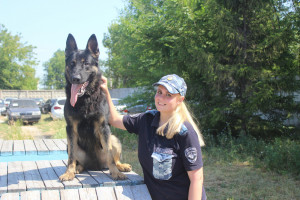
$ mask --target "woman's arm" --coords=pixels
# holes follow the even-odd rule
[[[188,199],[191,200],[201,200],[202,198],[203,179],[203,167],[200,167],[202,168],[196,170],[190,171],[187,172],[191,183],[190,182],[189,194]]]
[[[101,78],[102,82],[100,86],[102,90],[103,90],[106,95],[106,96],[110,111],[110,114],[109,123],[113,126],[120,129],[126,130],[123,123],[123,116],[118,113],[112,101],[107,85],[107,78],[103,76]]]

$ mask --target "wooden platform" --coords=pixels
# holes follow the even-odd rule
[[[50,139],[28,140],[1,140],[0,138],[0,155],[3,156],[27,155],[43,155],[50,154],[67,153],[67,140],[65,139]]]
[[[49,200],[62,199],[109,199],[122,200],[133,199],[131,200],[151,199],[142,177],[134,172],[126,172],[128,179],[115,181],[111,177],[108,170],[96,171],[85,171],[81,174],[77,174],[73,181],[60,182],[58,177],[65,172],[67,160],[36,160],[34,161],[24,161],[0,162],[0,190],[1,200],[8,199],[15,200],[24,199],[28,199],[32,200],[37,199]],[[0,142],[1,158],[8,158],[12,156],[20,156],[18,155],[28,156],[36,154],[47,154],[66,153],[66,141],[62,140],[38,140],[10,141],[2,140]]]

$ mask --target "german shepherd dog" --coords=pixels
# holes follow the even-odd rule
[[[84,169],[99,170],[109,167],[108,168],[113,179],[127,179],[123,172],[131,171],[131,165],[120,162],[121,150],[121,143],[111,132],[108,120],[109,116],[109,109],[104,92],[100,89],[101,79],[101,73],[98,67],[99,50],[97,40],[94,34],[90,36],[85,50],[78,50],[76,42],[72,34],[69,34],[66,42],[65,57],[65,71],[66,85],[65,90],[67,99],[64,108],[64,114],[67,125],[66,125],[68,148],[68,160],[67,169],[65,173],[58,178],[62,181],[72,180],[76,173],[81,173]]]

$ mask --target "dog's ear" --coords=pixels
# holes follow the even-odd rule
[[[76,51],[78,50],[77,45],[75,39],[72,34],[69,34],[66,42],[66,46],[65,53],[66,57],[70,55],[71,52]]]
[[[86,49],[87,49],[92,53],[93,57],[98,58],[100,53],[99,51],[97,39],[94,33],[93,35],[91,35],[88,41]]]

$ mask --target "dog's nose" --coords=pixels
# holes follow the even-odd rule
[[[81,79],[80,75],[74,75],[72,78],[72,82],[77,84],[80,83]]]

